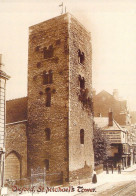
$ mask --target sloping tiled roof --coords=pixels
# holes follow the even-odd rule
[[[100,96],[104,94],[109,96],[112,97],[114,96],[112,95],[108,92],[104,90],[103,90],[101,91],[97,94],[94,96]]]
[[[6,101],[6,124],[20,121],[27,120],[27,97],[22,97],[24,98],[20,98]]]
[[[94,121],[97,126],[98,124],[98,127],[102,128],[107,125],[108,125],[108,117],[94,117]]]
[[[95,124],[99,127],[103,129],[101,130],[110,130],[115,131],[113,130],[119,131],[117,130],[121,131],[125,131],[124,130],[113,118],[113,126],[111,126],[107,125],[109,124],[109,118],[107,117],[94,117]]]
[[[4,71],[0,70],[0,76],[4,78],[9,79],[11,77],[7,75]]]

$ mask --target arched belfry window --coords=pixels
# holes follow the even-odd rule
[[[45,131],[45,133],[46,141],[50,141],[50,137],[51,133],[50,128],[46,128]]]
[[[46,107],[50,107],[51,105],[51,89],[50,88],[46,88]]]
[[[84,129],[81,129],[80,132],[80,144],[84,144]]]

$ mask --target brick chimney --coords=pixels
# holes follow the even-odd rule
[[[112,126],[113,126],[113,112],[111,110],[109,113],[109,124],[107,125]]]

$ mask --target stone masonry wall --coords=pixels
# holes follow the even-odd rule
[[[70,98],[69,119],[69,166],[70,174],[69,172],[70,182],[77,178],[81,179],[84,178],[91,177],[91,173],[94,166],[94,155],[92,142],[93,130],[92,102],[92,66],[91,62],[92,58],[92,52],[90,39],[90,35],[85,29],[77,20],[72,17],[70,17],[69,35],[70,39],[69,43],[70,59],[70,90],[69,88],[70,93],[69,98]],[[80,131],[82,128],[84,131],[84,144],[81,144],[80,139]],[[84,61],[80,63],[80,59],[78,53],[79,49],[84,55]],[[85,79],[85,85],[80,86],[80,78]]]
[[[5,175],[8,176],[10,175],[6,172],[8,172],[12,173],[12,175],[15,175],[16,169],[12,163],[15,160],[12,160],[14,156],[17,161],[18,159],[18,161],[20,165],[20,174],[17,174],[16,176],[20,176],[20,179],[22,176],[22,178],[27,176],[27,144],[26,127],[26,122],[21,122],[23,123],[11,124],[7,125],[6,128],[6,147],[5,145],[6,150],[6,154],[5,156],[8,161],[8,163],[6,160],[6,169],[7,167],[8,171],[5,170]],[[13,154],[13,156],[9,156],[12,154]],[[11,166],[11,171],[10,169]],[[14,169],[15,171],[13,171]]]
[[[64,181],[68,181],[68,98],[69,94],[68,87],[68,59],[69,61],[68,54],[69,54],[68,47],[68,20],[67,15],[63,15],[30,27],[29,44],[29,50],[28,73],[28,172],[30,175],[30,168],[36,169],[38,167],[46,167],[46,160],[49,160],[49,173],[54,173],[63,171],[63,175]],[[47,84],[43,84],[43,72],[49,73],[50,69],[52,72],[52,82]],[[51,94],[51,106],[49,107],[46,106],[47,93],[47,87]],[[51,130],[50,140],[48,141],[46,140],[45,131],[47,128]],[[44,57],[44,49],[46,52]],[[51,52],[48,53],[49,48]]]

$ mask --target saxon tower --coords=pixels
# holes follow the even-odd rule
[[[94,162],[93,157],[92,135],[93,131],[92,124],[92,77],[91,54],[90,34],[74,17],[67,13],[33,26],[29,30],[29,45],[28,80],[28,172],[31,168],[44,167],[50,173],[63,171],[63,181],[72,181],[76,179],[90,177]]]

